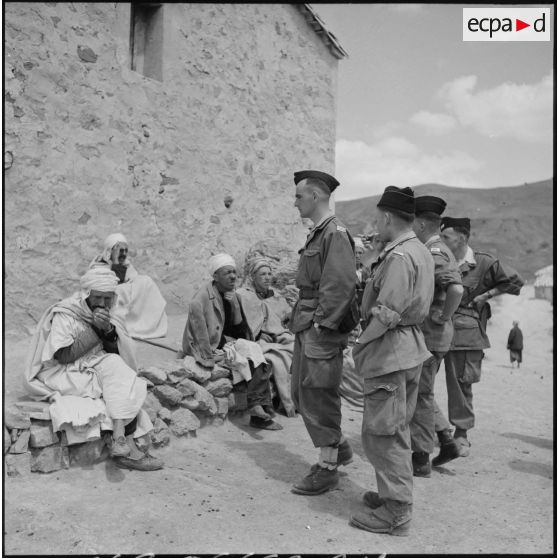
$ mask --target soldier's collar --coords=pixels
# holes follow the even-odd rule
[[[440,235],[438,234],[433,234],[425,243],[425,245],[429,247],[431,244],[435,242],[440,240]]]
[[[416,238],[416,234],[412,230],[402,234],[391,242],[385,246],[383,252],[386,254],[397,246],[408,240]]]
[[[310,233],[314,232],[315,231],[324,226],[324,225],[330,218],[334,217],[334,213],[330,211],[328,211],[314,226],[311,230]]]

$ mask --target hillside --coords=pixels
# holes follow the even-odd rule
[[[470,244],[477,250],[491,252],[512,266],[527,280],[533,280],[535,271],[553,262],[553,180],[547,180],[520,186],[485,189],[456,188],[437,184],[424,184],[413,188],[416,195],[434,195],[444,198],[448,204],[445,215],[457,217],[470,216],[472,229]],[[374,229],[374,211],[380,196],[373,196],[354,200],[336,202],[336,213],[353,234],[367,233]]]

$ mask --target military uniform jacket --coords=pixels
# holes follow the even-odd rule
[[[433,301],[429,313],[421,327],[427,347],[430,351],[447,352],[450,347],[454,332],[452,320],[449,320],[440,325],[432,321],[430,317],[433,313],[442,310],[444,306],[446,297],[446,291],[449,285],[454,284],[462,284],[461,274],[455,258],[450,250],[441,240],[439,235],[434,235],[424,244],[430,252],[434,261],[434,280],[435,284]]]
[[[346,229],[335,216],[331,214],[311,230],[301,253],[296,281],[296,285],[299,289],[299,299],[293,310],[289,326],[291,331],[295,333],[305,330],[315,322],[328,329],[336,330],[348,311],[355,292],[356,264],[353,247]]]
[[[472,302],[474,298],[496,287],[503,293],[518,295],[524,283],[520,276],[513,269],[506,267],[493,256],[483,252],[473,252],[473,258],[469,261],[465,261],[459,266],[462,276],[464,292],[461,302],[453,317],[454,335],[450,350],[480,350],[491,347],[484,328],[481,323],[478,306]]]
[[[366,327],[358,341],[353,348],[353,358],[360,373],[365,378],[371,378],[414,367],[428,359],[431,355],[426,346],[420,326],[428,314],[433,299],[434,289],[434,263],[430,253],[423,243],[418,240],[414,232],[410,231],[400,236],[384,248],[372,270],[372,276],[365,289],[361,309],[361,314]],[[378,337],[374,331],[384,331]]]

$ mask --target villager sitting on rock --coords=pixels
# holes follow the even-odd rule
[[[255,343],[238,298],[235,292],[236,277],[236,264],[229,254],[218,254],[209,259],[210,273],[213,279],[199,290],[194,296],[189,306],[189,312],[183,336],[183,353],[194,357],[199,364],[211,368],[218,363],[231,369],[233,373],[233,383],[246,382],[248,407],[251,426],[271,430],[279,430],[283,427],[275,422],[263,407],[271,407],[270,376],[263,353],[259,345]]]
[[[294,335],[284,327],[290,319],[291,308],[287,301],[270,287],[272,280],[272,273],[271,264],[266,258],[258,258],[253,261],[250,267],[250,274],[246,285],[236,291],[249,328],[252,338],[256,340],[262,349],[266,361],[271,370],[272,378],[282,405],[287,416],[294,417],[296,413],[291,396],[290,368],[292,361],[294,345]]]
[[[131,337],[139,339],[149,339],[163,337],[167,334],[167,316],[165,311],[166,303],[153,279],[145,275],[139,275],[130,262],[128,256],[128,242],[125,236],[119,233],[108,235],[105,241],[103,252],[91,261],[90,268],[102,264],[109,265],[119,278],[119,284],[116,290],[118,296],[113,313],[122,318]]]
[[[64,431],[69,445],[98,439],[102,430],[112,430],[112,455],[119,466],[141,470],[153,470],[163,468],[161,461],[139,450],[134,440],[147,434],[153,427],[148,415],[141,409],[148,389],[145,380],[137,376],[132,342],[122,321],[111,312],[118,282],[117,276],[107,266],[99,266],[89,270],[81,279],[79,292],[51,306],[42,316],[33,337],[30,357],[25,369],[24,385],[34,398],[51,401],[50,412],[54,431]]]

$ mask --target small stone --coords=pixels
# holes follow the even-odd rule
[[[109,455],[109,451],[104,439],[100,437],[100,439],[79,444],[75,444],[68,447],[70,463],[71,465],[86,466],[92,465],[100,462],[106,459]]]
[[[193,399],[198,401],[198,408],[194,410],[202,410],[205,411],[213,417],[217,411],[213,396],[202,386],[191,380],[185,379],[176,387],[180,389],[187,399],[191,400]],[[180,405],[194,411],[188,404]]]
[[[171,418],[171,412],[168,408],[162,407],[158,412],[158,416],[166,423],[168,424],[170,422]]]
[[[182,398],[183,398],[183,394],[178,390],[170,386],[164,385],[155,386],[152,393],[155,395],[162,405],[167,406],[173,406],[178,405]]]
[[[163,408],[159,400],[155,396],[152,392],[148,392],[146,398],[142,407],[147,413],[151,421],[154,421],[157,416],[158,412]]]
[[[48,473],[65,468],[69,468],[69,452],[68,447],[62,447],[59,445],[54,445],[41,448],[35,448],[31,449],[31,472],[37,472]]]
[[[7,454],[5,457],[5,469],[7,476],[11,477],[15,477],[27,474],[29,474],[31,470],[31,456],[30,452],[19,454]]]
[[[192,356],[188,355],[183,360],[183,365],[186,370],[190,373],[189,377],[199,383],[203,383],[209,380],[211,376],[211,369],[206,368],[198,364]]]
[[[161,447],[167,445],[170,441],[170,431],[167,425],[158,417],[154,422],[154,427],[150,434],[151,436],[151,441],[154,447]]]
[[[223,418],[228,414],[229,408],[229,401],[228,397],[215,397],[214,399],[216,404],[217,410],[217,416]]]
[[[33,421],[30,430],[30,446],[34,448],[50,446],[59,442],[58,434],[53,431],[52,425],[51,421]]]
[[[216,364],[211,372],[210,380],[216,380],[222,378],[231,378],[232,374],[230,370],[221,366],[217,365]]]
[[[222,378],[217,380],[208,382],[204,387],[210,393],[215,397],[223,397],[228,395],[231,391],[233,386],[231,380],[226,378]]]
[[[29,447],[30,431],[28,430],[22,430],[18,432],[18,437],[14,444],[10,448],[9,453],[16,454],[23,453],[27,452]]]
[[[168,383],[174,384],[178,383],[184,379],[191,377],[191,373],[190,373],[183,368],[179,368],[179,369],[167,372]]]
[[[138,375],[151,381],[155,385],[159,385],[164,384],[167,380],[167,372],[158,367],[152,366],[144,369],[138,369]]]
[[[179,383],[176,387],[182,394],[185,397],[190,397],[195,395],[197,391],[197,384],[193,380],[186,378]]]
[[[31,428],[31,422],[28,414],[13,406],[4,409],[4,425],[10,430],[14,429],[25,430]]]
[[[173,434],[177,436],[183,436],[189,432],[197,430],[200,426],[200,421],[189,409],[182,408],[172,412],[171,418],[170,429]]]
[[[85,62],[92,63],[96,62],[98,57],[96,53],[90,48],[86,46],[78,45],[77,49],[77,53],[80,59]]]

